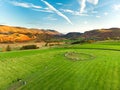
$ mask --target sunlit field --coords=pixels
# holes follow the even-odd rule
[[[114,46],[108,42],[100,42],[98,43],[93,44],[77,45],[68,45],[64,46],[45,49],[31,50],[25,51],[21,51],[1,52],[0,55],[0,90],[51,90],[120,90],[120,77],[119,79],[120,73],[120,57],[119,59],[120,53],[120,49],[119,42],[117,42]]]

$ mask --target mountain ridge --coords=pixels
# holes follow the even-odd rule
[[[45,37],[46,36],[52,36],[61,35],[61,33],[57,32],[58,31],[47,29],[49,30],[41,29],[30,28],[18,27],[8,26],[4,25],[0,25],[0,42],[4,43],[11,42],[22,42],[34,40],[39,38],[36,38],[41,35]],[[39,41],[38,39],[37,41]]]
[[[58,39],[56,40],[64,39],[62,40],[67,39],[75,39],[79,38],[92,39],[99,40],[114,39],[120,39],[120,28],[116,28],[102,29],[96,29],[84,32],[85,33],[75,32],[70,32],[66,34],[63,34],[55,30],[47,29],[42,29],[30,28],[20,27],[14,26],[0,25],[0,43],[9,43],[20,42],[33,41],[38,42],[45,41],[45,42],[50,40],[51,39]]]
[[[111,28],[107,29],[97,29],[89,31],[84,32],[81,36],[81,37],[88,38],[93,38],[99,40],[113,39],[120,39],[120,28]]]

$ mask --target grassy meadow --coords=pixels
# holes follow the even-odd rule
[[[91,44],[75,45],[68,45],[50,48],[33,50],[14,51],[8,52],[1,52],[0,55],[0,90],[120,90],[120,42],[118,41],[107,41],[105,42],[99,42]]]

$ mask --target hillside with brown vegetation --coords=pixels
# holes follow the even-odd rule
[[[120,28],[111,28],[109,29],[99,29],[88,31],[86,31],[83,35],[82,33],[81,37],[94,39],[99,40],[104,40],[109,39],[120,40]]]
[[[72,39],[83,38],[88,39],[103,40],[111,39],[118,40],[120,39],[120,28],[116,28],[104,29],[99,29],[88,31],[84,32],[86,33],[72,32],[65,35],[62,34],[54,30],[46,29],[47,30],[43,29],[36,29],[32,28],[28,29],[30,28],[18,27],[14,27],[10,26],[0,25],[0,43],[7,43],[22,42],[34,41],[35,42],[48,42],[52,40],[56,40],[59,41],[63,39]]]
[[[47,39],[48,35],[50,39],[51,36],[60,35],[62,34],[56,31],[52,30],[37,29],[30,29],[22,27],[14,27],[10,26],[0,25],[0,43],[6,43],[21,42],[32,41],[33,40],[38,41],[42,41],[44,36],[44,39]]]

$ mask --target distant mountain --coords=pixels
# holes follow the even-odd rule
[[[70,39],[74,39],[78,38],[83,34],[79,32],[70,32],[65,35],[64,36],[65,38]]]
[[[48,29],[38,29],[32,28],[28,29],[30,28],[18,27],[14,27],[10,26],[0,25],[0,43],[9,43],[20,42],[24,42],[31,41],[38,42],[45,41],[43,42],[56,41],[54,40],[59,41],[61,41],[67,39],[77,39],[81,38],[90,39],[100,40],[113,39],[119,39],[120,41],[120,28],[116,28],[104,29],[99,29],[88,31],[84,32],[86,33],[74,32],[70,32],[66,34],[65,35],[58,32],[54,30]]]
[[[120,39],[120,28],[111,28],[109,29],[99,29],[88,31],[87,31],[83,34],[80,36],[86,38],[90,38],[100,40],[113,39]]]
[[[50,30],[40,29],[33,29],[35,28],[30,29],[22,27],[14,27],[10,26],[0,25],[0,41],[1,43],[16,42],[22,42],[35,40],[36,41],[41,41],[49,38],[49,39],[54,36],[59,35],[60,35],[62,34],[54,30]]]

